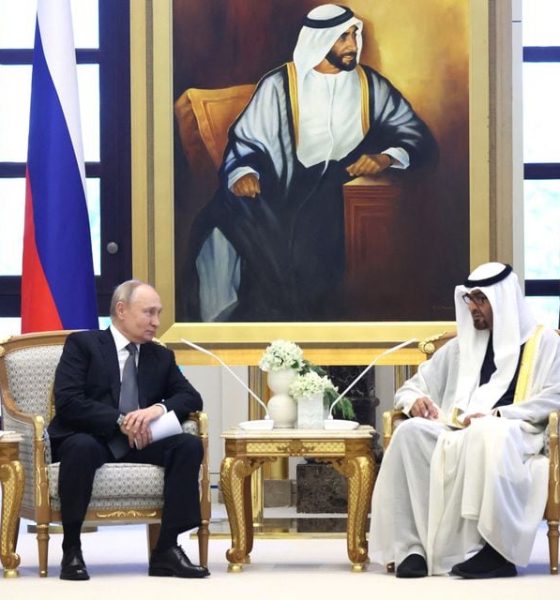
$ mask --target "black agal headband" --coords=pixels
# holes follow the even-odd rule
[[[476,280],[467,278],[463,285],[468,288],[490,286],[495,284],[503,280],[512,272],[512,268],[509,264],[505,264],[504,269],[495,275],[484,279],[480,279]]]
[[[353,11],[347,7],[336,5],[340,7],[344,12],[337,16],[326,20],[320,19],[314,19],[307,16],[304,18],[303,25],[312,28],[318,29],[329,28],[342,24],[351,19],[354,15]]]

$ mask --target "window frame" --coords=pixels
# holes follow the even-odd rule
[[[560,46],[523,46],[523,63],[560,63]],[[525,295],[529,297],[555,297],[560,296],[560,278],[556,279],[525,279]],[[524,180],[560,180],[560,163],[556,162],[540,163],[530,163],[524,162]],[[559,327],[560,325],[560,314],[559,316]]]
[[[124,280],[130,278],[132,269],[131,246],[131,176],[130,63],[130,10],[129,1],[99,0],[99,49],[76,49],[76,64],[99,64],[100,110],[100,162],[86,162],[85,167],[86,178],[100,178],[101,274],[95,277],[99,315],[108,315],[110,300],[114,287]],[[21,313],[21,276],[0,276],[0,314],[4,317],[19,317]],[[13,49],[0,49],[0,65],[33,65],[33,49]],[[26,162],[0,162],[0,178],[25,178]],[[110,254],[106,249],[110,242],[118,243],[118,253]]]

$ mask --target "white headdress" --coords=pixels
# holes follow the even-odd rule
[[[481,265],[472,272],[464,283],[455,288],[455,304],[460,355],[459,378],[457,389],[456,406],[471,414],[476,412],[487,413],[506,391],[514,376],[519,360],[521,345],[527,341],[536,326],[536,322],[522,294],[517,277],[509,265],[494,262]],[[493,339],[494,361],[497,369],[486,384],[479,386],[480,373],[490,334],[488,330],[476,330],[469,310],[462,297],[473,290],[479,290],[487,297],[492,309],[493,318],[492,335]]]
[[[357,19],[349,8],[333,4],[323,4],[310,11],[305,19],[296,44],[293,57],[299,81],[303,81],[306,74],[324,59],[339,37],[352,26],[357,26],[357,61],[359,62],[362,46],[362,32],[363,24],[361,20]]]

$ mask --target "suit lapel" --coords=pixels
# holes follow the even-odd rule
[[[118,407],[120,394],[120,373],[116,348],[114,339],[109,329],[100,332],[101,351],[106,370],[109,375],[112,396],[115,407]]]

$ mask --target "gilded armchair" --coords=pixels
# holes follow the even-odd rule
[[[36,523],[39,558],[39,575],[45,577],[48,573],[49,524],[60,522],[60,502],[58,494],[58,463],[51,463],[50,448],[46,428],[54,413],[53,385],[54,375],[68,332],[62,331],[14,336],[0,344],[0,387],[4,428],[22,433],[23,440],[20,444],[20,457],[25,473],[25,488],[20,516]],[[85,520],[86,523],[107,524],[147,523],[149,552],[153,549],[159,533],[163,495],[163,468],[157,466],[125,463],[105,464],[97,471],[91,500]],[[201,437],[204,449],[200,480],[202,523],[198,531],[200,563],[206,567],[208,558],[209,523],[211,510],[208,471],[208,430],[206,413],[193,413],[183,425],[184,430]]]
[[[554,411],[549,414],[546,442],[544,452],[549,460],[549,471],[548,494],[544,517],[548,525],[549,555],[550,573],[554,575],[558,574],[559,536],[560,502],[560,457],[558,440],[560,411]],[[408,417],[401,411],[392,410],[383,413],[383,440],[384,450],[388,447],[393,433],[398,424]],[[428,360],[438,348],[454,337],[454,334],[445,333],[426,339],[418,345]],[[395,567],[392,563],[387,566],[388,571],[392,571]]]

